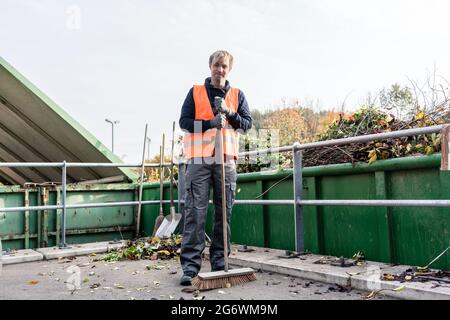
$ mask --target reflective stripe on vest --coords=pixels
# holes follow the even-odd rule
[[[214,155],[217,129],[210,129],[202,133],[201,127],[193,129],[195,133],[186,133],[184,137],[184,152],[187,159],[199,157],[210,157]],[[205,86],[203,85],[197,85],[193,87],[193,94],[195,106],[195,120],[212,120],[214,116]],[[223,129],[223,143],[225,155],[232,156],[237,160],[239,148],[239,134],[228,123]],[[238,104],[238,98],[239,90],[234,88],[230,88],[225,97],[225,103],[233,112],[237,112]]]

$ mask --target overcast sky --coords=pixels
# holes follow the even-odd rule
[[[127,162],[138,162],[141,158],[145,122],[149,123],[152,155],[158,152],[162,132],[171,137],[171,122],[178,119],[181,106],[190,87],[194,84],[201,84],[209,74],[208,57],[216,49],[226,49],[234,55],[235,63],[229,78],[232,85],[243,90],[252,109],[264,110],[279,105],[282,98],[319,99],[322,109],[338,108],[348,95],[346,103],[348,110],[360,103],[367,92],[373,92],[397,82],[408,85],[407,77],[423,82],[436,65],[438,75],[450,79],[450,0],[379,0],[375,1],[347,0],[274,1],[270,0],[226,1],[175,0],[119,1],[71,0],[0,0],[0,55],[32,82],[107,146],[111,147],[111,126],[103,119],[120,120],[115,129],[115,153]]]

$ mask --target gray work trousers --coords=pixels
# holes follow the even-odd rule
[[[201,255],[205,247],[205,229],[209,198],[209,192],[211,184],[213,189],[214,214],[213,233],[211,238],[210,257],[211,269],[215,271],[224,269],[224,256],[223,235],[222,212],[221,165],[214,163],[210,164],[204,163],[199,164],[191,162],[187,164],[186,173],[186,189],[184,211],[184,227],[180,259],[182,267],[184,273],[188,272],[199,273],[201,266]],[[228,232],[228,253],[230,253],[230,243],[231,235],[230,230],[231,212],[235,197],[237,172],[236,174],[236,162],[233,160],[225,162],[225,178],[226,200]]]

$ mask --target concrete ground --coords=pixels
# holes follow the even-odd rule
[[[0,300],[20,299],[33,300],[71,300],[75,299],[88,300],[148,300],[152,299],[165,300],[176,300],[180,299],[191,300],[253,300],[361,300],[370,293],[346,288],[334,284],[324,283],[260,270],[256,274],[258,280],[236,287],[198,292],[179,286],[178,281],[182,274],[179,262],[175,259],[150,261],[146,260],[109,263],[94,261],[95,256],[91,255],[6,265],[4,265],[0,279]],[[373,299],[393,299],[384,296],[380,293]],[[207,260],[203,265],[202,271],[209,271]]]

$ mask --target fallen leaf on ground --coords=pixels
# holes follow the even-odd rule
[[[370,292],[369,295],[365,296],[364,298],[368,300],[375,298],[377,295],[378,294],[383,291],[391,291],[396,292],[403,291],[405,287],[403,284],[402,286],[392,289],[382,289],[375,291]]]
[[[31,285],[35,285],[39,283],[39,281],[35,280],[32,280],[28,281],[28,284]]]

